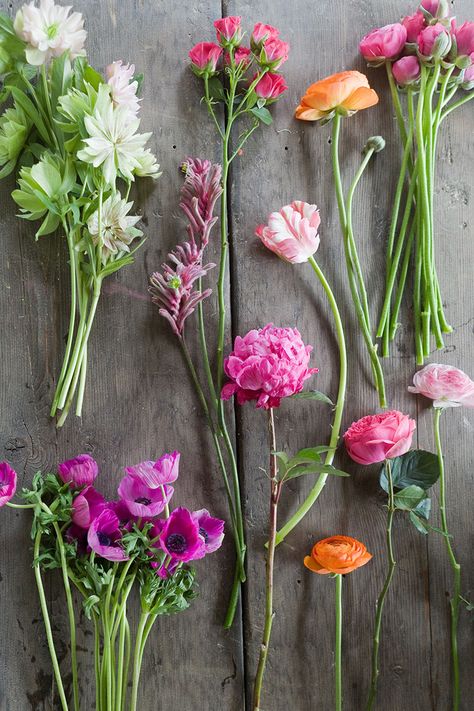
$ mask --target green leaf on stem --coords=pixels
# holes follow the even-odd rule
[[[257,119],[263,123],[268,126],[272,124],[273,120],[272,116],[270,112],[267,108],[263,107],[254,106],[254,107],[250,109],[250,113],[252,113]]]
[[[321,392],[316,390],[311,390],[309,391],[305,391],[292,395],[291,398],[295,399],[314,400],[325,403],[331,406],[334,406],[334,404],[328,396]]]
[[[426,491],[437,482],[440,474],[438,458],[435,454],[422,450],[411,450],[403,455],[390,460],[391,464],[392,478],[393,484],[395,488],[400,489],[414,485],[418,486]],[[384,465],[380,474],[380,485],[384,491],[388,493],[388,481],[386,471],[386,465]]]
[[[394,498],[394,503],[397,509],[408,511],[415,510],[422,502],[426,498],[426,493],[421,487],[414,485],[410,485],[395,493]]]
[[[211,99],[223,102],[225,101],[225,93],[224,88],[222,83],[217,76],[209,78],[208,83],[209,95]]]
[[[343,477],[347,477],[351,476],[347,472],[337,469],[331,465],[320,462],[314,462],[309,464],[303,464],[294,466],[288,469],[284,478],[287,480],[310,474],[325,474]]]
[[[414,526],[418,531],[424,535],[427,535],[429,531],[429,528],[425,522],[412,510],[409,515],[410,520]]]

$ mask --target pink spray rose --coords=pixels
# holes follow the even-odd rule
[[[234,62],[236,65],[243,64],[246,68],[251,62],[252,56],[252,52],[248,47],[240,46],[235,49],[234,54]],[[230,55],[227,51],[224,56],[224,61],[226,65],[230,65]]]
[[[16,491],[17,483],[17,474],[7,462],[0,462],[0,508],[7,504],[13,497]]]
[[[256,23],[252,32],[250,42],[251,46],[254,51],[260,50],[263,44],[267,41],[277,39],[279,36],[279,30],[273,26],[259,22]]]
[[[396,410],[366,416],[351,425],[344,435],[344,442],[349,456],[358,463],[364,465],[369,465],[402,455],[410,449],[413,433],[416,427],[415,421],[408,416]]]
[[[407,55],[396,61],[392,66],[393,75],[399,86],[407,86],[419,80],[421,72],[420,62],[416,56],[411,55]]]
[[[68,483],[73,488],[80,488],[88,486],[92,484],[98,475],[98,466],[95,460],[89,454],[81,454],[74,458],[59,464],[58,469],[59,476],[64,483]]]
[[[288,89],[288,87],[285,82],[284,78],[280,75],[267,72],[258,82],[255,87],[255,91],[258,97],[266,99],[269,102],[275,101],[282,93]]]
[[[188,52],[192,63],[192,68],[195,73],[200,76],[207,74],[209,76],[216,72],[217,65],[223,50],[221,47],[214,43],[210,42],[202,42],[196,45]]]
[[[464,406],[474,408],[474,382],[461,370],[452,366],[432,363],[426,366],[414,375],[413,386],[409,386],[408,390],[413,393],[422,395],[434,401],[433,406],[437,408],[442,408]]]
[[[447,55],[451,47],[451,36],[448,29],[442,23],[437,23],[427,27],[421,31],[418,37],[418,48],[419,52],[423,57],[430,58],[435,57],[439,59]]]
[[[217,40],[221,46],[226,47],[238,45],[242,37],[241,18],[240,16],[230,16],[215,21],[214,24],[216,31]]]
[[[277,328],[270,323],[263,328],[251,330],[244,337],[236,336],[234,349],[225,360],[224,369],[231,382],[225,384],[220,395],[226,401],[236,394],[239,405],[256,399],[256,408],[268,409],[279,406],[282,398],[294,395],[302,390],[305,381],[314,373],[319,371],[315,368],[308,368],[312,347],[304,344],[299,331],[295,328]]]
[[[416,43],[419,33],[423,30],[426,25],[425,17],[421,11],[418,11],[414,14],[409,16],[404,17],[401,22],[407,31],[407,37],[406,41],[409,43]]]
[[[289,44],[277,38],[275,39],[271,39],[265,42],[259,54],[259,62],[261,66],[273,71],[277,70],[288,59],[289,51]]]
[[[457,56],[470,56],[474,51],[474,22],[465,22],[453,31],[456,44]]]
[[[363,37],[359,45],[359,50],[368,63],[380,63],[386,60],[391,60],[397,58],[402,51],[407,40],[407,29],[400,23],[394,23],[373,30]]]
[[[317,206],[301,201],[295,201],[277,211],[270,214],[267,225],[261,225],[257,227],[256,234],[267,248],[278,255],[282,259],[291,263],[303,263],[318,250],[320,240],[318,233],[320,218]]]

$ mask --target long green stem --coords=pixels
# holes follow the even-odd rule
[[[137,632],[134,653],[133,665],[132,688],[131,696],[130,711],[137,711],[137,707],[139,683],[141,668],[142,646],[143,638],[146,625],[150,614],[147,610],[141,613]]]
[[[335,650],[335,707],[336,711],[342,711],[343,704],[342,699],[342,634],[343,622],[342,599],[342,588],[343,574],[334,575],[336,579],[335,596],[335,615],[336,619]]]
[[[404,293],[408,270],[413,247],[416,224],[416,220],[413,219],[405,249],[396,292],[393,309],[390,322],[390,329],[389,336],[390,340],[394,340],[397,329],[399,325],[398,318]]]
[[[459,616],[459,607],[461,599],[461,567],[456,559],[452,545],[447,522],[446,503],[446,480],[444,462],[440,432],[440,420],[442,412],[442,408],[434,408],[434,434],[440,474],[440,502],[439,507],[441,519],[441,526],[450,564],[453,571],[454,583],[454,593],[450,600],[451,626],[451,650],[453,681],[453,711],[459,711],[460,703],[460,685],[459,658],[457,636],[457,632]]]
[[[393,76],[392,67],[392,61],[386,61],[385,65],[391,93],[392,100],[394,107],[398,126],[403,145],[405,145],[407,141],[407,133],[400,99],[395,80]]]
[[[273,407],[269,411],[270,447],[270,503],[269,542],[266,561],[266,588],[265,605],[264,628],[253,692],[253,711],[261,711],[261,700],[264,675],[268,656],[271,633],[274,616],[273,602],[274,561],[276,542],[278,504],[283,483],[276,478],[278,473],[275,453],[276,447],[275,425]]]
[[[379,651],[383,611],[386,598],[394,575],[396,564],[393,547],[392,534],[392,528],[395,511],[394,491],[391,464],[390,460],[386,460],[385,466],[387,474],[388,488],[388,509],[386,531],[386,541],[388,564],[388,568],[386,578],[380,595],[377,601],[374,633],[372,651],[371,684],[366,711],[371,711],[374,705],[376,699],[378,678],[380,673],[379,666]]]
[[[447,106],[442,112],[440,118],[440,123],[454,110],[459,107],[468,102],[474,98],[474,91],[471,91],[470,93],[455,102]]]
[[[102,711],[101,704],[101,665],[100,642],[100,625],[96,614],[94,613],[93,617],[94,635],[94,659],[96,702],[96,711]]]
[[[329,466],[333,462],[339,438],[345,399],[347,376],[347,353],[343,326],[336,300],[330,286],[315,259],[311,255],[309,262],[324,290],[330,305],[335,324],[339,355],[339,381],[338,392],[329,445],[329,450],[326,455],[325,464]],[[329,474],[324,473],[319,475],[318,479],[303,503],[296,512],[278,532],[276,538],[276,545],[280,544],[312,507],[323,489]]]

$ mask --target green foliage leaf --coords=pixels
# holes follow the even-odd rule
[[[410,511],[409,517],[411,522],[418,531],[424,535],[427,535],[429,531],[429,528],[425,522],[413,511]]]
[[[440,473],[438,459],[435,454],[422,450],[411,450],[405,454],[391,460],[392,480],[395,488],[400,489],[414,485],[418,486],[426,491],[437,482]],[[386,466],[385,464],[380,473],[380,485],[384,491],[388,492],[388,483],[386,471]]]
[[[292,399],[314,400],[328,404],[334,407],[334,404],[328,396],[321,392],[316,390],[311,390],[309,391],[305,391],[291,395]]]
[[[208,86],[210,98],[221,102],[225,101],[225,93],[224,88],[222,83],[217,76],[212,76],[208,81]]]
[[[267,126],[272,124],[273,120],[272,116],[270,112],[267,108],[255,106],[255,107],[251,108],[250,113],[252,113],[256,118]]]
[[[394,501],[396,508],[406,511],[415,510],[426,497],[426,492],[420,487],[415,485],[411,485],[394,494]]]
[[[16,105],[20,107],[25,113],[36,128],[41,137],[46,144],[49,144],[50,138],[47,128],[40,114],[29,97],[17,87],[11,86],[10,90]]]
[[[322,462],[312,462],[314,463],[299,465],[288,469],[285,475],[285,480],[291,479],[310,474],[325,474],[343,477],[347,477],[351,476],[347,472],[337,469],[331,465],[325,464]]]

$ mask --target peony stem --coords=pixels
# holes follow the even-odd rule
[[[342,588],[343,574],[334,575],[336,580],[335,595],[335,619],[336,617],[335,640],[335,707],[336,711],[342,711],[342,629],[343,623],[342,600]]]
[[[444,462],[440,433],[440,420],[442,412],[442,408],[433,408],[434,424],[434,434],[440,474],[440,502],[439,507],[441,519],[441,526],[448,556],[453,571],[454,581],[454,593],[450,601],[451,625],[451,650],[453,677],[453,711],[459,711],[460,703],[460,688],[459,659],[457,637],[457,633],[459,614],[459,606],[461,598],[461,566],[457,561],[451,543],[451,538],[447,524],[446,505],[446,482]]]
[[[386,543],[388,559],[388,568],[386,578],[381,593],[378,598],[376,607],[375,628],[373,640],[372,653],[371,685],[367,704],[366,711],[371,711],[374,705],[376,699],[378,678],[380,673],[379,666],[379,651],[383,611],[385,602],[393,577],[396,565],[394,554],[392,536],[392,528],[395,509],[394,491],[392,473],[391,462],[387,459],[385,463],[388,485],[388,510],[386,530]]]
[[[343,326],[336,300],[328,282],[312,255],[308,260],[323,288],[329,301],[335,324],[339,353],[339,381],[338,392],[328,451],[324,463],[329,466],[333,462],[339,438],[343,412],[344,408],[347,378],[347,353]],[[303,503],[296,512],[278,532],[276,538],[276,545],[279,545],[308,512],[314,504],[325,485],[328,475],[324,473],[319,475],[315,484]]]
[[[274,561],[276,544],[278,504],[283,482],[278,480],[277,462],[274,453],[276,449],[276,440],[273,408],[269,409],[270,447],[270,509],[269,542],[266,560],[266,585],[265,616],[263,636],[260,648],[259,658],[253,693],[253,711],[261,711],[261,699],[264,675],[268,656],[271,633],[274,616],[273,603]]]

